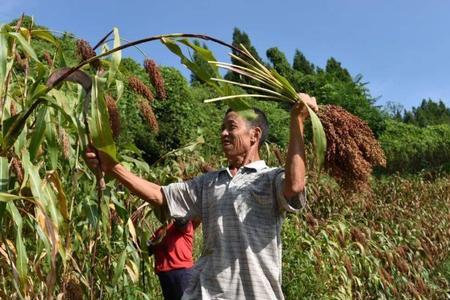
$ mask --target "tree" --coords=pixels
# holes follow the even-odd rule
[[[315,66],[306,59],[306,58],[300,50],[296,49],[293,61],[293,69],[307,75],[309,74],[313,74],[315,69]]]
[[[391,101],[388,101],[383,107],[383,112],[389,117],[393,119],[398,121],[402,121],[403,119],[403,115],[405,111],[405,109],[403,105],[399,103]]]
[[[335,78],[341,81],[347,82],[352,81],[352,78],[348,70],[342,67],[340,62],[339,62],[332,57],[328,59],[325,69],[326,73],[333,75]]]
[[[412,110],[405,113],[403,120],[406,123],[413,124],[418,126],[423,127],[431,125],[446,124],[450,124],[450,108],[447,108],[444,103],[440,100],[439,102],[435,102],[431,99],[423,99],[421,104],[418,108],[413,107]]]
[[[251,43],[249,36],[245,32],[241,32],[238,28],[234,28],[233,35],[233,40],[232,45],[239,48],[241,44],[255,57],[258,61],[262,63],[262,60],[256,50]],[[232,72],[228,72],[225,76],[226,79],[246,83],[253,84],[257,84],[252,80],[244,78],[237,74]],[[231,58],[231,63],[238,65],[242,64],[235,58]],[[237,51],[233,50],[232,53],[237,56],[241,56]]]
[[[284,53],[280,51],[277,47],[272,47],[274,48],[269,48],[266,52],[266,54],[273,67],[279,74],[288,78],[291,77],[293,70],[290,65]]]
[[[207,70],[208,74],[212,75],[214,72],[212,68],[206,60],[200,57],[196,51],[195,51],[193,55],[193,62],[201,67],[202,69]],[[191,73],[191,84],[194,84],[203,83],[201,79],[197,77],[194,73]],[[209,49],[208,48],[204,42],[201,46],[200,41],[196,40],[195,39],[194,43],[196,46],[200,46],[205,49]]]

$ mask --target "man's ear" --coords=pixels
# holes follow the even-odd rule
[[[252,144],[257,143],[259,144],[260,138],[261,140],[262,132],[262,131],[260,127],[256,127],[252,128],[252,133],[251,140]]]

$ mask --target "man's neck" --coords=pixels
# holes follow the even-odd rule
[[[241,167],[256,161],[260,160],[259,153],[256,153],[252,155],[251,153],[247,153],[247,154],[241,156],[237,156],[232,158],[229,158],[228,162],[230,173],[234,176],[235,176],[237,172]]]

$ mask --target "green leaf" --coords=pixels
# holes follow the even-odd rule
[[[310,116],[312,125],[313,133],[313,143],[316,163],[319,171],[323,167],[325,159],[325,155],[327,144],[326,136],[321,122],[316,114],[310,107],[306,105]]]
[[[51,159],[49,160],[51,169],[53,170],[57,169],[58,165],[58,157],[60,150],[56,131],[55,127],[51,122],[50,115],[47,114],[45,117],[47,125],[45,128],[45,136],[47,148],[48,157]]]
[[[38,62],[40,62],[39,61],[35,52],[31,46],[20,33],[16,32],[9,32],[8,34],[17,40],[22,47],[23,50],[34,60]]]
[[[8,161],[6,157],[0,157],[0,189],[1,193],[2,193],[8,190],[9,174],[9,165]],[[6,206],[6,204],[5,203],[0,203],[0,225],[3,218],[5,212]]]
[[[88,117],[88,121],[90,133],[94,147],[108,154],[113,159],[117,161],[116,147],[112,135],[112,133],[109,122],[109,116],[104,98],[103,88],[104,80],[95,75],[91,91],[90,112],[90,116]]]
[[[196,51],[199,56],[207,62],[212,61],[216,61],[216,59],[211,51],[200,46],[198,46],[192,43],[187,39],[180,39],[182,40],[178,40],[178,41]],[[211,65],[212,68],[214,72],[216,77],[220,76],[220,74],[216,65]]]
[[[117,95],[116,103],[117,102],[118,104],[118,102],[121,98],[123,94],[124,90],[124,86],[123,81],[119,80],[115,80]]]
[[[8,43],[7,36],[5,32],[3,32],[4,28],[2,26],[0,33],[0,96],[3,92],[3,86],[5,82],[7,74],[8,50]]]
[[[118,72],[121,59],[121,50],[112,53],[112,62],[108,78],[108,82],[112,83],[115,78],[115,74]],[[113,47],[116,48],[120,46],[120,37],[118,28],[114,27],[113,31],[114,37],[114,42]]]
[[[15,116],[11,118],[11,125],[3,128],[4,130],[1,153],[3,154],[7,152],[14,144],[24,127],[28,118],[31,114],[38,106],[38,105],[47,101],[46,99],[40,98],[38,100],[34,101],[32,105],[27,109],[22,111]],[[9,120],[5,120],[6,123]]]
[[[24,197],[8,193],[2,192],[0,192],[0,202],[9,202],[11,201],[23,199]]]
[[[8,190],[9,172],[9,166],[8,159],[5,157],[0,157],[0,191],[3,192],[7,191]]]
[[[271,72],[278,81],[281,82],[283,90],[287,91],[285,95],[289,97],[289,98],[296,99],[297,97],[297,93],[294,88],[287,79],[276,72],[276,70],[272,69]]]
[[[127,253],[126,248],[122,253],[119,259],[115,268],[113,277],[112,282],[113,285],[117,284],[118,279],[123,273],[127,256]]]
[[[47,111],[47,107],[43,107],[39,112],[37,116],[36,126],[30,141],[29,150],[30,155],[30,159],[33,161],[35,158],[40,145],[42,144],[47,123],[45,119]]]
[[[22,161],[24,169],[27,174],[29,178],[30,187],[34,198],[39,205],[44,208],[46,212],[50,216],[52,221],[56,224],[60,224],[62,217],[57,206],[57,199],[55,194],[51,186],[47,183],[43,182],[40,176],[39,171],[40,167],[31,163],[28,153],[24,152],[22,156]],[[48,240],[51,240],[50,236]]]
[[[59,40],[54,37],[52,33],[51,34],[48,30],[42,29],[35,29],[31,30],[31,36],[33,37],[37,37],[44,40],[49,42],[54,45],[58,47],[60,44]]]
[[[210,79],[210,75],[203,69],[198,65],[189,60],[183,53],[181,49],[176,43],[175,41],[169,38],[162,38],[161,41],[171,52],[177,55],[181,59],[181,63],[184,65],[203,81],[208,82]]]
[[[32,193],[35,199],[42,204],[44,208],[47,204],[47,199],[43,193],[43,191],[41,187],[41,179],[39,175],[39,166],[36,166],[32,164],[30,160],[29,153],[25,152],[22,156],[22,162],[24,169],[25,173],[27,173],[29,178],[29,182]]]
[[[15,202],[8,202],[7,205],[9,212],[17,227],[16,242],[16,267],[19,277],[21,284],[24,284],[27,278],[27,272],[28,258],[26,253],[26,249],[22,237],[22,229],[23,225],[22,218],[14,203]]]

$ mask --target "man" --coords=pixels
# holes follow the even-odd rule
[[[304,201],[306,162],[303,135],[303,123],[309,113],[301,102],[291,110],[290,125],[290,135],[285,170],[267,167],[259,156],[259,149],[268,134],[267,120],[261,111],[255,110],[258,118],[248,121],[234,111],[228,111],[224,117],[221,134],[223,150],[228,162],[228,167],[218,171],[207,173],[192,180],[162,187],[138,177],[119,164],[115,164],[105,155],[100,153],[101,167],[105,172],[114,176],[134,193],[160,210],[169,213],[171,217],[179,217],[191,219],[200,219],[202,223],[204,242],[202,255],[194,268],[194,273],[190,285],[183,295],[183,299],[283,299],[281,287],[281,250],[280,231],[285,212],[295,212],[300,209]],[[316,99],[300,92],[299,97],[317,111]],[[88,151],[86,155],[88,163],[93,167],[99,166],[94,151]]]
[[[185,219],[177,219],[158,228],[148,244],[149,255],[154,255],[155,263],[155,273],[158,275],[164,298],[167,300],[180,300],[189,283],[192,276],[193,257],[192,257],[194,233],[195,229],[199,224],[199,222]]]

